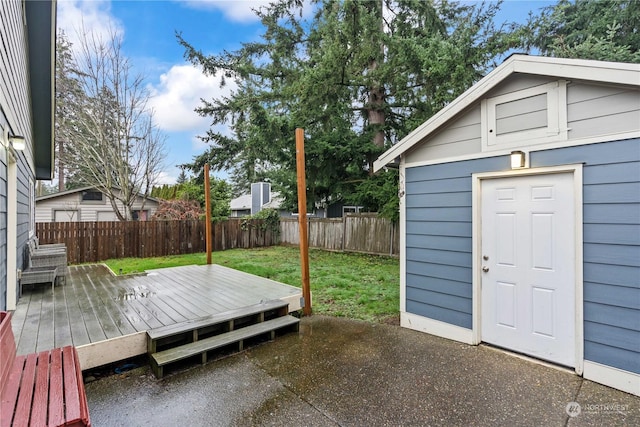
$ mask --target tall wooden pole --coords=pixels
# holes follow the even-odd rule
[[[312,310],[311,305],[311,297],[309,275],[309,264],[308,247],[307,224],[306,199],[305,165],[304,144],[304,130],[298,127],[295,132],[296,142],[297,180],[300,237],[299,241],[301,261],[303,300],[304,300],[303,314],[307,316],[311,315]]]
[[[206,248],[207,264],[212,264],[212,235],[211,212],[210,187],[209,169],[209,165],[205,163],[204,168],[205,204],[206,214],[206,224],[205,228],[206,236]]]

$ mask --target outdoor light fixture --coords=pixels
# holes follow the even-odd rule
[[[26,147],[26,142],[24,137],[15,135],[13,136],[9,136],[9,130],[5,129],[0,136],[0,142],[4,147],[8,149],[12,147],[17,151],[23,151]]]
[[[511,162],[511,168],[513,169],[524,168],[525,166],[525,153],[522,151],[512,151],[510,156]]]
[[[14,150],[19,151],[23,151],[26,147],[26,141],[24,137],[22,136],[16,136],[18,135],[9,137],[9,141],[14,149]]]

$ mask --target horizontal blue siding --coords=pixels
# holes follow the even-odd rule
[[[467,222],[472,211],[471,207],[441,207],[419,208],[411,208],[407,209],[407,220],[410,221],[459,222]]]
[[[417,235],[407,235],[406,240],[406,246],[418,249],[422,248],[425,249],[434,249],[465,252],[471,253],[471,237],[443,236],[437,236],[433,235],[428,237],[421,235]]]
[[[589,172],[588,176],[585,176],[583,182],[585,185],[598,184],[609,184],[632,183],[637,183],[640,179],[640,171],[637,166],[637,162],[630,161],[625,163],[620,163],[597,165],[589,165]]]
[[[624,209],[620,209],[620,206],[613,204],[591,204],[584,210],[583,219],[584,223],[589,224],[623,224],[636,225],[638,220],[640,217],[640,204],[626,204]]]
[[[583,163],[583,251],[585,359],[640,374],[640,139],[632,139],[605,143],[529,152],[530,167],[545,167]],[[405,175],[406,207],[406,270],[407,312],[470,329],[472,325],[472,241],[472,212],[471,175],[475,173],[510,170],[508,155],[458,162],[408,168]]]
[[[611,292],[611,285],[589,282],[584,282],[584,291],[583,296],[585,303],[602,304],[615,307],[620,307],[632,309],[637,309],[638,301],[640,301],[640,289],[638,288],[618,286],[615,292]],[[596,307],[595,313],[598,312]]]
[[[584,163],[583,174],[583,247],[584,261],[583,272],[585,359],[640,374],[640,139],[626,140],[531,153],[531,166],[548,166],[572,163]]]
[[[638,356],[638,351],[632,351],[614,347],[593,341],[585,340],[585,348],[584,346],[585,359],[588,360],[602,363],[602,364],[615,367],[625,367],[623,369],[630,372],[640,373],[640,359]]]
[[[592,264],[602,264],[609,265],[613,264],[632,267],[640,267],[640,246],[636,246],[613,244],[585,243],[583,257],[585,263]]]
[[[609,326],[601,323],[585,322],[585,333],[593,337],[597,337],[599,344],[605,345],[634,352],[640,351],[640,331]]]
[[[604,304],[600,301],[594,302],[584,301],[584,318],[585,322],[601,323],[607,325],[636,331],[640,331],[640,318],[636,308],[628,308],[619,306]],[[593,337],[594,340],[599,341],[598,337]]]
[[[615,292],[618,286],[627,287],[640,288],[640,269],[636,267],[632,267],[609,264],[604,264],[584,263],[583,272],[585,282],[591,282],[612,285],[610,291]],[[640,312],[637,317],[640,319]]]
[[[411,254],[411,258],[407,257],[407,261],[415,261],[420,262],[428,258],[433,263],[464,267],[468,268],[472,261],[472,254],[469,252],[463,252],[444,250],[438,250],[423,248],[414,248]]]
[[[470,283],[456,281],[445,278],[438,278],[412,274],[407,276],[407,284],[412,288],[432,291],[442,293],[448,293],[452,295],[465,298],[468,296]]]
[[[406,255],[407,261],[406,292],[407,296],[406,307],[407,312],[423,316],[469,329],[472,327],[472,187],[471,173],[510,169],[509,159],[505,156],[406,169]]]
[[[461,267],[450,265],[446,265],[429,262],[428,265],[428,272],[425,274],[421,274],[424,270],[424,261],[417,262],[407,260],[406,264],[407,274],[414,274],[420,276],[424,275],[425,276],[444,279],[448,279],[461,282],[471,283],[472,274],[472,270],[470,266],[465,267]]]
[[[457,311],[450,308],[444,308],[426,303],[410,300],[406,300],[406,309],[408,313],[411,313],[428,318],[438,320],[453,325],[459,326],[465,328],[470,328],[472,321],[471,314]]]

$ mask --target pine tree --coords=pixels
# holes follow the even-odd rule
[[[281,0],[257,11],[265,30],[261,41],[244,44],[238,51],[207,56],[179,36],[187,58],[211,75],[221,72],[238,83],[238,90],[228,98],[204,102],[197,112],[211,118],[214,125],[230,122],[233,135],[223,134],[212,129],[202,138],[212,145],[189,166],[194,171],[199,171],[205,162],[218,169],[233,168],[234,187],[247,187],[250,182],[268,178],[290,207],[296,206],[296,185],[294,129],[304,127],[308,198],[311,203],[347,202],[365,206],[369,210],[384,210],[388,216],[397,216],[397,173],[391,172],[371,177],[372,163],[377,156],[443,107],[485,74],[499,56],[519,42],[513,27],[495,27],[492,20],[500,4],[459,4],[447,1],[389,0],[368,1],[346,0],[313,1],[314,15],[309,21],[301,17],[302,1]]]

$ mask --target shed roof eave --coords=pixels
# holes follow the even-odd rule
[[[482,79],[380,156],[374,163],[374,172],[378,171],[437,130],[457,114],[477,101],[485,94],[513,73],[518,73],[551,76],[561,78],[587,80],[596,82],[640,86],[640,64],[635,64],[588,60],[544,57],[521,55],[513,55]]]

